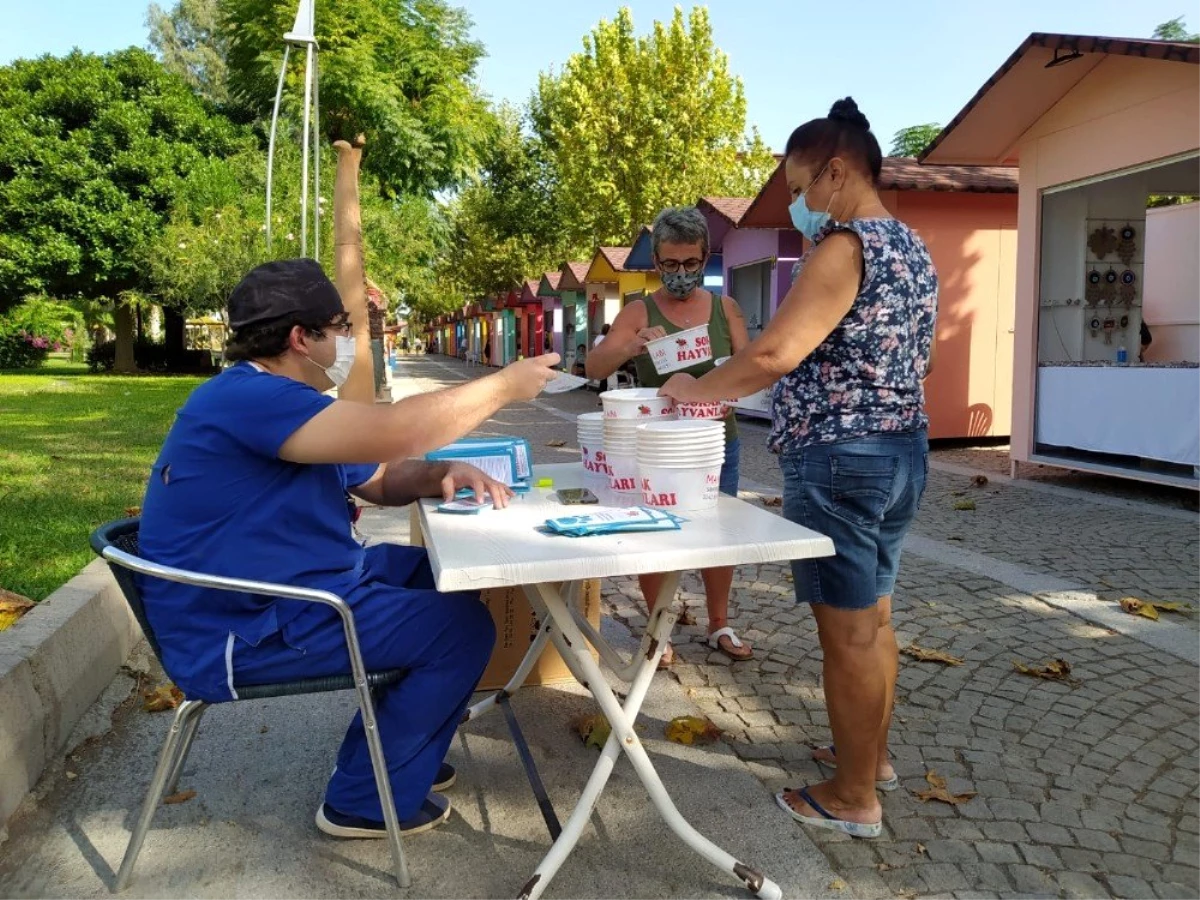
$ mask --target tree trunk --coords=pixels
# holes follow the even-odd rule
[[[334,225],[334,279],[345,309],[349,315],[356,344],[355,361],[347,381],[337,392],[340,399],[374,404],[375,394],[362,245],[361,220],[358,186],[362,150],[365,140],[360,134],[352,145],[344,140],[333,143],[338,156],[333,199]]]
[[[180,365],[185,355],[185,330],[186,318],[179,310],[164,306],[163,311],[164,338],[165,350],[169,368],[174,368]]]
[[[137,372],[137,368],[134,351],[135,310],[127,304],[118,302],[114,308],[115,344],[115,359],[113,372],[123,374],[131,374]]]

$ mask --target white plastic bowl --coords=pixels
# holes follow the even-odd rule
[[[623,388],[604,392],[600,394],[605,419],[631,420],[638,419],[670,419],[674,417],[674,402],[671,398],[659,396],[656,388]]]
[[[606,459],[610,469],[610,473],[608,477],[608,485],[611,490],[617,493],[637,493],[640,489],[640,484],[636,459],[633,455],[624,455],[607,452]]]
[[[714,401],[710,402],[676,402],[676,415],[679,420],[700,420],[723,419],[728,412],[729,404],[725,401]]]
[[[643,501],[646,506],[682,511],[698,511],[713,508],[717,503],[719,492],[720,465],[684,468],[672,468],[652,466],[639,467],[639,480]]]
[[[681,370],[705,361],[712,359],[712,348],[707,323],[677,332],[647,343],[646,348],[658,374],[666,374]]]

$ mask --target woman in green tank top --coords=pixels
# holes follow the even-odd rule
[[[702,282],[710,244],[706,220],[693,206],[663,210],[654,223],[651,236],[652,252],[663,286],[649,297],[627,304],[616,317],[607,336],[587,355],[586,377],[602,381],[632,358],[640,385],[660,388],[670,376],[658,374],[645,348],[649,341],[707,323],[713,357],[682,370],[696,378],[714,368],[714,360],[732,355],[750,342],[738,304],[731,299],[703,289]],[[734,567],[702,569],[709,620],[708,644],[736,661],[751,657],[751,647],[740,640],[728,622],[728,610]],[[725,417],[726,450],[720,478],[720,491],[736,497],[741,449],[733,409]],[[655,605],[664,578],[660,573],[639,576],[640,587],[650,609]],[[661,664],[669,665],[674,653],[669,646]]]

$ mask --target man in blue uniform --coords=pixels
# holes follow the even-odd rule
[[[470,465],[430,463],[414,458],[465,435],[508,403],[533,398],[554,375],[555,354],[525,360],[486,377],[384,406],[334,400],[322,393],[344,382],[354,358],[354,341],[339,294],[316,262],[302,259],[267,263],[252,270],[234,289],[227,304],[232,333],[224,358],[236,363],[195,390],[179,412],[150,475],[140,528],[140,552],[153,562],[219,575],[278,582],[331,591],[345,598],[354,610],[365,665],[372,670],[404,668],[409,674],[377,700],[377,715],[398,817],[406,834],[428,830],[446,820],[451,804],[436,791],[448,787],[455,775],[443,759],[494,643],[493,621],[475,592],[436,592],[424,549],[388,544],[363,548],[352,536],[352,495],[377,505],[404,505],[423,495],[450,498],[463,486],[503,507],[512,493]],[[350,672],[340,618],[328,607],[256,595],[242,595],[147,579],[143,585],[147,615],[161,645],[165,669],[188,696],[217,702],[237,698],[237,686]],[[384,837],[383,817],[360,715],[355,717],[343,742],[316,821],[322,831],[340,837]]]

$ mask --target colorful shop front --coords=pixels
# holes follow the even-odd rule
[[[557,353],[561,356],[563,352],[563,305],[559,287],[561,279],[561,271],[546,271],[539,280],[537,294],[542,301],[544,338],[543,350]]]
[[[564,262],[559,271],[560,276],[558,285],[562,308],[563,319],[562,336],[562,368],[567,371],[571,371],[578,344],[582,343],[586,346],[588,342],[588,298],[586,278],[590,264],[586,262]]]
[[[600,332],[603,325],[612,323],[623,304],[623,292],[638,296],[645,284],[645,273],[627,271],[626,261],[630,251],[630,247],[597,247],[589,266],[585,278],[588,309],[588,332],[589,338],[586,342],[577,334],[576,345],[583,344],[590,348],[591,342]]]
[[[1003,167],[920,165],[913,159],[885,158],[880,179],[880,196],[890,212],[919,232],[930,251],[940,278],[936,368],[925,384],[931,438],[979,438],[1008,435],[1011,418],[1012,348],[1014,280],[1016,270],[1017,170]],[[790,199],[782,162],[724,241],[729,291],[748,311],[748,326],[755,308],[773,313],[791,286],[793,268],[804,247],[787,213]]]
[[[1030,462],[1195,488],[1200,486],[1200,306],[1197,301],[1200,170],[1200,48],[1195,44],[1033,33],[1012,55],[923,154],[929,163],[987,163],[1019,166],[1020,186],[1011,457],[1014,475],[1022,462]],[[1138,361],[1143,321],[1152,337],[1143,362]]]
[[[543,298],[539,296],[540,278],[524,279],[514,304],[515,322],[515,342],[517,358],[523,358],[543,353],[544,325]]]

